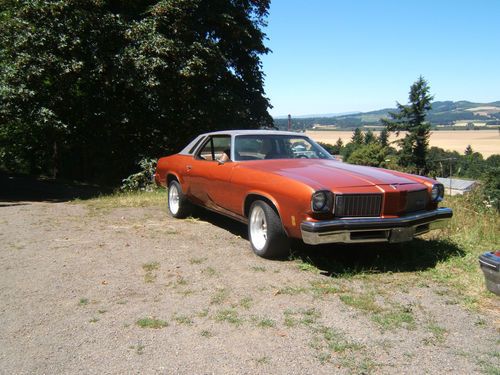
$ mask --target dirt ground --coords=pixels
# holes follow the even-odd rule
[[[4,194],[0,207],[0,374],[313,374],[352,373],[408,374],[447,373],[460,374],[499,373],[499,336],[492,322],[494,316],[464,308],[440,284],[402,282],[397,271],[381,275],[378,285],[366,285],[362,275],[338,278],[327,276],[298,260],[268,261],[253,255],[245,238],[245,227],[213,214],[202,213],[197,217],[181,221],[167,217],[165,206],[134,208],[97,208],[82,200],[78,203],[15,199]],[[333,258],[337,248],[329,248]]]

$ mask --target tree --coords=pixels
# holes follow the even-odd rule
[[[361,145],[364,144],[364,136],[362,131],[358,128],[356,128],[353,133],[351,140],[351,142],[357,145]]]
[[[387,128],[384,128],[380,133],[378,139],[379,144],[383,147],[387,147],[389,143],[388,141],[389,137],[389,134]]]
[[[342,139],[339,137],[335,145],[338,149],[340,154],[340,151],[343,147],[344,145]]]
[[[272,119],[267,111],[270,105],[264,93],[260,56],[268,52],[263,43],[265,35],[262,31],[269,6],[269,0],[222,0],[212,1],[186,0],[148,0],[139,2],[93,1],[78,0],[28,1],[3,0],[0,4],[0,155],[0,166],[32,173],[47,173],[58,170],[60,176],[87,181],[115,182],[129,174],[138,160],[145,156],[155,157],[177,151],[196,134],[207,130],[268,127],[272,125]]]
[[[371,143],[377,142],[374,134],[372,130],[370,128],[365,134],[364,139],[364,143],[367,145]]]
[[[387,167],[393,157],[389,157],[391,150],[387,147],[383,147],[379,144],[374,142],[369,143],[369,144],[359,147],[352,152],[346,161],[349,163],[377,167]]]
[[[465,150],[464,154],[468,156],[473,154],[473,150],[471,146],[472,145],[468,145]]]
[[[401,150],[400,162],[403,167],[411,169],[420,174],[426,174],[428,171],[426,162],[430,133],[430,124],[425,121],[427,113],[431,108],[431,103],[433,96],[429,94],[430,88],[426,80],[421,75],[416,82],[412,84],[409,94],[409,101],[408,105],[403,105],[397,102],[397,106],[398,112],[389,112],[389,119],[381,119],[382,123],[386,126],[387,130],[398,133],[404,131],[408,132],[400,142]]]

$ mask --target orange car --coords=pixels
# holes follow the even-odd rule
[[[443,198],[444,190],[443,185],[430,178],[377,168],[353,165],[336,161],[330,154],[308,137],[299,133],[259,130],[233,130],[201,134],[177,154],[159,159],[155,176],[156,183],[168,188],[168,205],[170,214],[177,219],[189,216],[193,203],[248,224],[248,236],[253,250],[257,255],[268,258],[282,257],[289,252],[289,238],[301,239],[308,244],[336,243],[395,242],[409,241],[416,236],[445,225],[452,216],[452,210],[448,208],[438,208],[438,204]]]

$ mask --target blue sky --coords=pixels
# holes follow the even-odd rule
[[[500,100],[500,0],[453,1],[443,0],[415,0],[411,1],[377,0],[342,1],[338,0],[272,0],[266,33],[269,39],[266,44],[273,52],[262,57],[266,94],[274,108],[269,112],[274,116],[290,114],[295,115],[364,111],[393,107],[396,100],[406,104],[410,85],[421,75],[427,79],[436,100],[466,100],[484,102]]]

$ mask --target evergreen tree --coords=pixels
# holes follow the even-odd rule
[[[379,144],[383,147],[387,147],[388,146],[388,142],[389,134],[387,128],[384,128],[380,133],[378,140]]]
[[[465,150],[464,154],[468,156],[472,155],[474,153],[472,148],[471,145],[468,145]]]
[[[362,131],[358,128],[356,128],[353,133],[351,140],[351,142],[357,145],[363,145],[364,143],[364,135]]]
[[[370,128],[365,134],[364,139],[364,143],[367,145],[371,143],[375,143],[376,142],[376,138],[372,130]]]
[[[431,108],[431,103],[433,96],[429,94],[430,88],[426,80],[421,75],[418,80],[412,84],[409,94],[409,101],[408,105],[404,105],[397,103],[398,112],[389,112],[389,119],[380,119],[389,131],[395,131],[398,135],[400,131],[407,131],[406,136],[400,141],[401,151],[400,162],[402,166],[421,174],[426,174],[428,171],[426,163],[430,133],[430,124],[425,121],[427,113]]]
[[[343,143],[342,139],[339,137],[335,145],[339,150],[340,151],[343,147],[344,146]]]

